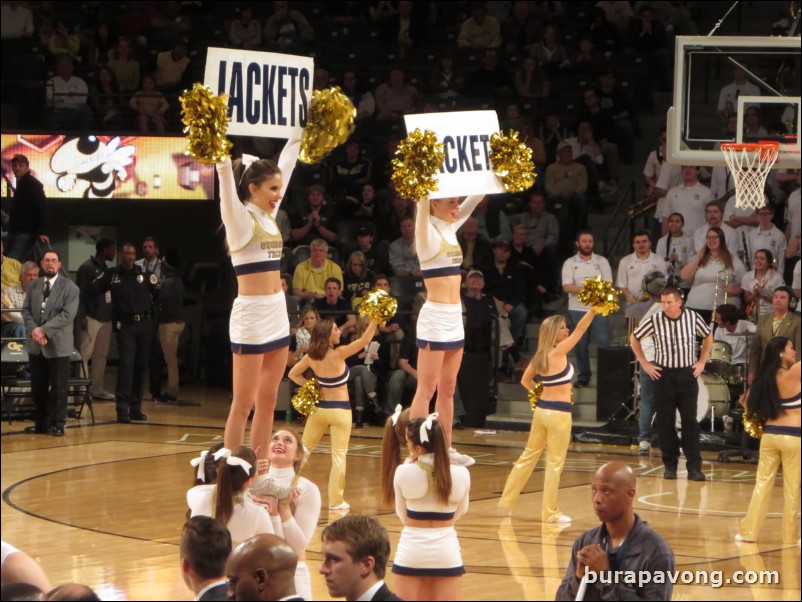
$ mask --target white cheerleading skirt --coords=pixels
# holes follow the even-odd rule
[[[428,576],[437,577],[460,576],[465,574],[460,547],[454,526],[439,528],[424,528],[405,526],[402,531],[394,560],[392,571],[395,574],[410,576]]]
[[[438,303],[427,300],[422,307],[417,321],[416,340],[417,348],[425,348],[428,344],[431,350],[441,350],[458,349],[464,347],[464,329],[461,303],[451,304]]]
[[[288,346],[290,342],[290,329],[284,292],[280,291],[272,295],[238,296],[234,301],[231,312],[229,330],[232,353],[259,354]]]

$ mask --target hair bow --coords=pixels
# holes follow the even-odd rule
[[[245,460],[241,458],[234,456],[228,456],[226,459],[226,463],[230,466],[238,466],[242,468],[246,473],[246,475],[250,475],[250,472],[252,468],[252,464]]]
[[[193,467],[197,467],[197,478],[205,483],[205,459],[208,454],[208,450],[203,450],[198,457],[191,459],[190,463]]]
[[[421,443],[429,442],[429,438],[428,433],[432,428],[434,423],[438,418],[439,414],[438,412],[434,412],[427,417],[422,424],[420,428],[420,439]]]
[[[240,178],[239,184],[241,185],[245,174],[254,162],[261,160],[259,157],[247,154],[243,154],[241,157],[241,162],[244,167],[243,171]]]
[[[215,461],[219,461],[222,458],[227,458],[231,456],[231,450],[227,448],[223,448],[213,453],[213,457]]]
[[[396,426],[397,423],[403,410],[402,405],[398,404],[395,409],[395,413],[391,416],[392,426]]]

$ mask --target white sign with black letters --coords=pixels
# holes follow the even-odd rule
[[[405,116],[407,131],[430,129],[434,132],[438,140],[444,144],[445,160],[438,176],[438,190],[431,195],[431,199],[479,194],[505,193],[503,184],[492,172],[489,159],[491,135],[499,131],[498,117],[495,111],[477,111],[417,114]]]
[[[299,56],[221,48],[209,48],[206,59],[204,84],[217,94],[225,93],[229,95],[228,103],[230,119],[228,134],[261,137],[290,138],[298,136],[307,123],[309,103],[311,99],[314,62],[312,58]]]

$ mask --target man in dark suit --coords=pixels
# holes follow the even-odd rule
[[[265,601],[271,600],[301,601],[304,599],[297,595],[294,581],[297,564],[297,555],[291,546],[284,540],[273,534],[259,534],[239,544],[230,555],[226,565],[226,573],[228,580],[228,600]]]
[[[343,597],[349,601],[361,599],[388,601],[401,600],[387,586],[383,580],[390,552],[390,543],[386,529],[371,517],[354,515],[344,517],[328,525],[321,534],[323,560],[319,572],[324,575],[330,597]]]
[[[204,601],[218,601],[227,600],[227,591],[228,587],[225,572],[226,561],[232,549],[232,541],[228,529],[221,522],[206,516],[196,516],[187,520],[183,528],[180,543],[180,558],[183,581],[195,594],[195,600]]]
[[[786,286],[781,286],[774,290],[772,301],[774,311],[759,318],[756,331],[752,338],[750,349],[750,354],[748,366],[748,384],[751,386],[759,367],[762,355],[768,341],[775,336],[782,336],[791,340],[798,351],[800,349],[802,334],[802,320],[790,310],[790,300],[793,295],[792,290]]]
[[[26,428],[26,432],[63,436],[67,410],[68,384],[70,365],[70,357],[74,349],[74,336],[73,323],[78,311],[80,293],[76,284],[59,273],[61,266],[59,254],[50,249],[43,256],[41,266],[44,276],[30,284],[23,304],[22,313],[27,333],[26,348],[30,357],[32,395],[35,406],[35,426]]]

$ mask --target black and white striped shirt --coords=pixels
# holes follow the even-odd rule
[[[699,314],[692,310],[683,307],[680,316],[676,319],[671,319],[663,312],[653,315],[647,319],[643,319],[633,333],[638,340],[651,336],[655,345],[655,364],[669,368],[684,368],[692,366],[698,359],[697,342],[697,337],[706,338],[710,333],[710,329]]]

